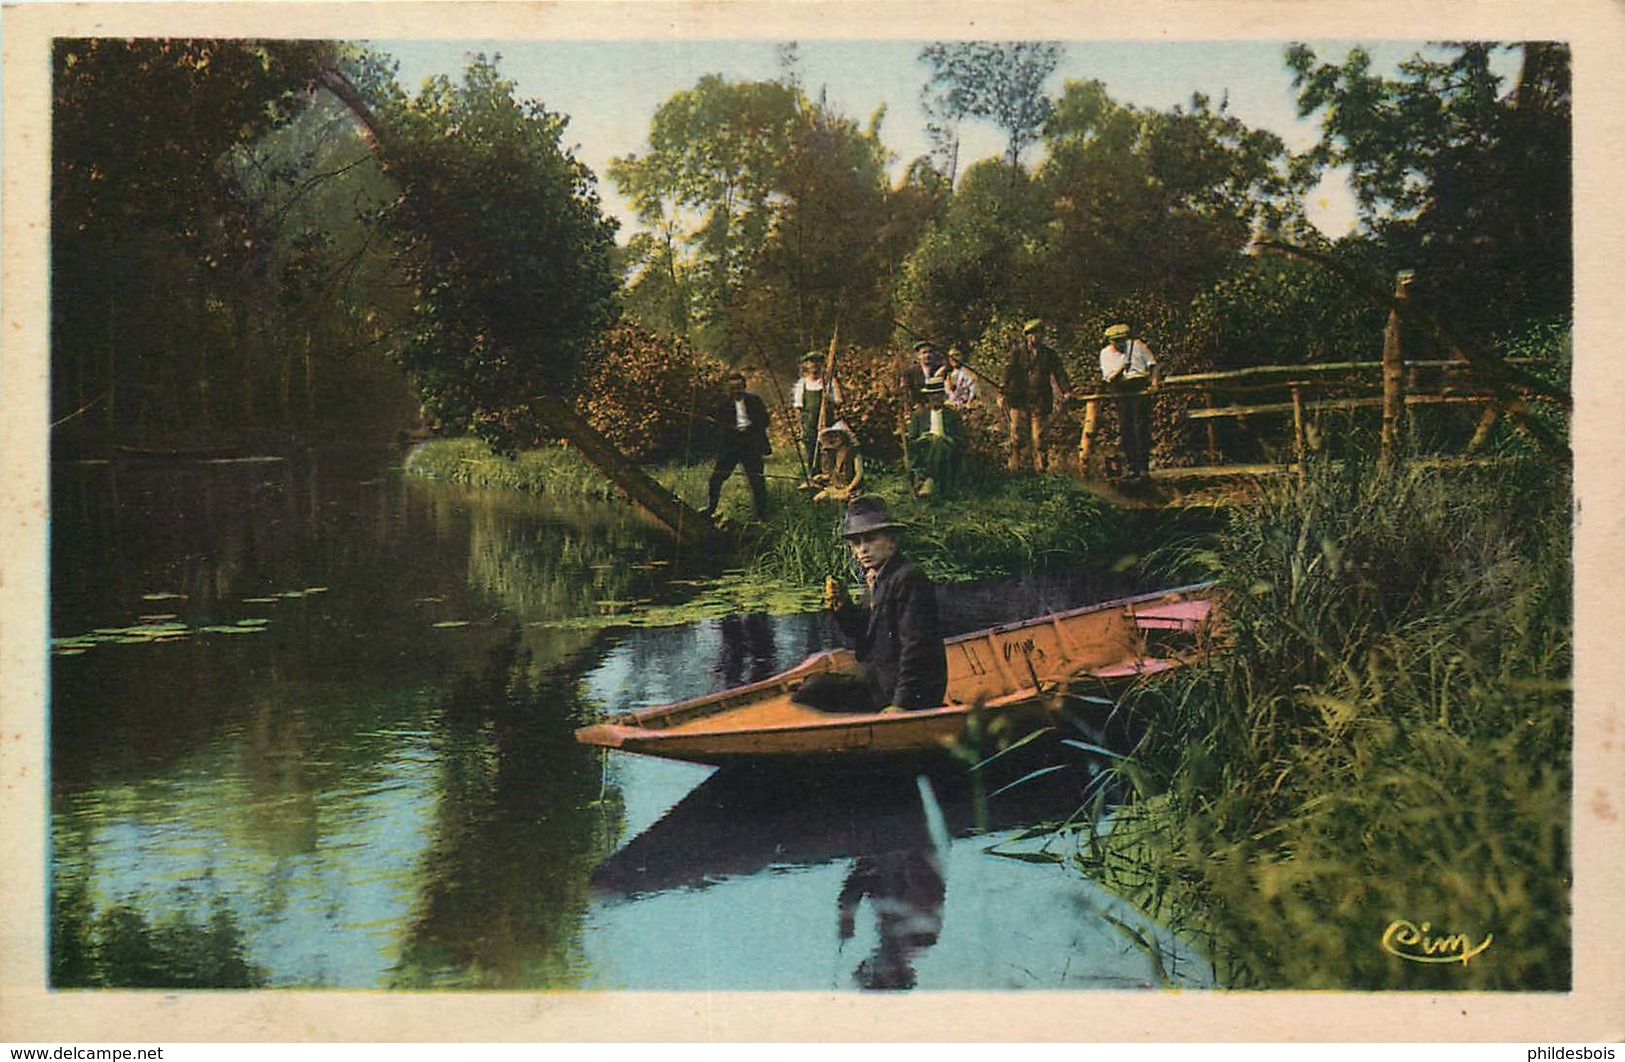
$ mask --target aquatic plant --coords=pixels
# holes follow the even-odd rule
[[[909,525],[908,553],[934,580],[952,582],[1031,573],[1059,567],[1099,564],[1125,527],[1121,514],[1082,484],[1061,475],[1008,474],[985,462],[969,462],[962,485],[951,500],[916,498],[901,467],[876,461],[866,474],[871,491],[885,498],[896,516]],[[745,572],[750,583],[777,582],[799,602],[827,576],[845,571],[849,562],[838,535],[841,507],[816,504],[799,488],[799,465],[792,455],[780,452],[768,461],[769,511],[765,521],[754,522],[743,478],[737,475],[725,485],[718,514],[720,524],[739,533]],[[417,447],[406,461],[409,472],[459,483],[582,497],[612,497],[614,492],[583,459],[567,448],[551,447],[509,458],[494,454],[475,440],[437,440]],[[705,500],[708,462],[653,469],[658,482],[696,507]]]
[[[561,495],[566,497],[609,498],[618,496],[617,490],[574,449],[562,444],[547,446],[506,456],[494,453],[483,441],[473,438],[434,439],[416,446],[406,457],[404,468],[412,474],[455,483]]]

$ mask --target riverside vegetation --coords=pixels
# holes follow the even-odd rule
[[[1260,988],[1564,990],[1570,983],[1572,578],[1570,564],[1570,476],[1541,462],[1521,461],[1474,473],[1324,463],[1298,482],[1260,488],[1213,543],[1170,551],[1168,561],[1215,578],[1225,601],[1227,651],[1197,669],[1138,690],[1128,706],[1145,724],[1145,738],[1114,770],[1127,799],[1112,813],[1097,803],[1074,858],[1086,871],[1209,947],[1223,984]],[[1454,937],[1457,955],[1489,942],[1483,953],[1457,962],[1408,963],[1385,947],[1410,924],[1436,941]]]
[[[979,466],[969,468],[959,497],[947,503],[914,498],[900,465],[875,461],[867,465],[866,477],[899,519],[909,525],[909,557],[938,582],[955,582],[1039,572],[1058,566],[1122,563],[1115,550],[1127,525],[1124,515],[1080,483],[1059,477],[1012,475]],[[740,530],[744,571],[752,580],[799,588],[805,593],[790,599],[805,609],[817,600],[823,577],[847,572],[851,560],[838,535],[841,507],[811,504],[796,486],[800,476],[786,441],[766,464],[771,509],[764,523],[748,524],[749,506],[742,482],[727,483],[719,513],[723,524]],[[454,482],[587,498],[613,498],[615,490],[572,449],[558,445],[502,457],[473,439],[447,439],[421,444],[407,458],[409,472]],[[652,471],[657,481],[677,495],[694,503],[704,499],[709,463],[661,466]]]
[[[1142,562],[1166,579],[1214,579],[1225,602],[1225,651],[1175,677],[1139,688],[1125,704],[1144,736],[1109,772],[1120,784],[1052,834],[1048,849],[1209,949],[1220,983],[1238,987],[1376,989],[1563,989],[1569,985],[1572,597],[1569,473],[1538,459],[1508,451],[1491,467],[1452,469],[1351,459],[1311,462],[1302,478],[1258,484],[1230,508],[1221,530],[1164,546]],[[985,475],[972,483],[962,504],[933,506],[899,494],[899,471],[877,478],[911,526],[911,552],[934,577],[945,581],[1120,556],[1124,518],[1081,486],[1059,477]],[[748,572],[755,580],[810,583],[844,561],[834,529],[837,512],[799,502],[780,467],[774,510]],[[412,464],[420,473],[591,491],[593,482],[565,449],[495,459],[477,444],[450,440],[419,449]],[[1420,933],[1489,946],[1465,962],[1406,962],[1384,944],[1407,922]],[[658,478],[684,497],[703,490],[704,468],[663,469]]]

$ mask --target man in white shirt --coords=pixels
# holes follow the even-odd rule
[[[765,457],[772,453],[767,433],[769,420],[765,403],[756,395],[748,391],[746,377],[741,373],[736,373],[728,378],[728,394],[713,407],[710,417],[715,453],[713,469],[708,482],[708,503],[700,513],[710,519],[717,511],[722,486],[735,467],[743,467],[751,492],[754,511],[759,519],[766,514],[767,494],[763,470]]]
[[[1150,404],[1147,392],[1159,382],[1160,372],[1155,356],[1146,344],[1133,336],[1127,324],[1113,324],[1105,330],[1106,345],[1099,353],[1101,374],[1105,385],[1115,393],[1118,413],[1121,447],[1128,477],[1140,481],[1148,481],[1151,445]]]
[[[823,376],[823,358],[815,352],[810,352],[801,359],[801,374],[792,386],[790,400],[799,417],[804,460],[809,479],[820,471],[817,464],[819,431],[840,419],[839,407],[842,395],[837,381],[826,381]],[[826,399],[829,405],[827,417],[821,418]]]

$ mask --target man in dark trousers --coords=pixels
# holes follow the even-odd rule
[[[701,513],[709,519],[717,509],[723,484],[736,466],[743,466],[750,487],[755,514],[760,518],[766,514],[767,497],[764,473],[764,459],[772,452],[767,434],[768,412],[762,399],[747,390],[745,374],[735,373],[729,379],[729,394],[713,408],[710,418],[715,448],[714,466],[708,484],[708,503]]]
[[[943,704],[947,677],[947,661],[933,583],[898,552],[898,536],[904,525],[893,522],[883,501],[872,495],[853,500],[840,531],[863,571],[866,588],[863,604],[853,604],[836,580],[826,580],[825,604],[852,645],[861,670],[859,676],[821,675],[808,680],[795,695],[795,700],[824,710],[885,713],[934,708]]]
[[[1148,346],[1134,335],[1129,325],[1120,323],[1109,326],[1103,334],[1107,344],[1099,354],[1103,383],[1115,393],[1119,422],[1120,442],[1128,478],[1143,483],[1149,481],[1149,462],[1152,445],[1149,390],[1158,384],[1160,375],[1157,360]]]

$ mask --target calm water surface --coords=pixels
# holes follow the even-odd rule
[[[1205,985],[1209,972],[1195,954],[1071,871],[987,854],[986,848],[1075,807],[1087,765],[982,800],[954,775],[763,776],[607,754],[574,743],[573,728],[598,716],[758,679],[834,642],[821,616],[742,616],[656,629],[604,628],[597,618],[669,595],[686,563],[624,505],[557,502],[420,481],[389,467],[390,455],[323,456],[261,462],[69,464],[53,482],[51,769],[54,981],[58,984],[253,984],[358,988],[967,989]],[[947,612],[961,630],[1029,612],[1055,591],[1003,587],[955,594]],[[1150,953],[1111,921],[1126,921],[1153,945]]]

